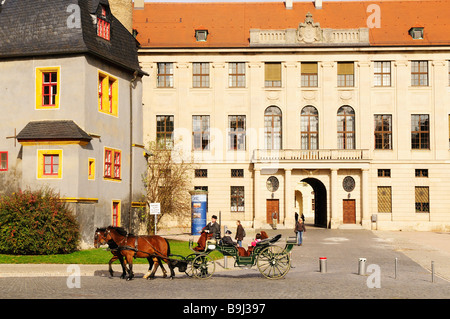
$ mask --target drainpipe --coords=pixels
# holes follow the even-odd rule
[[[131,232],[131,228],[132,208],[132,202],[133,180],[133,110],[133,101],[132,103],[133,96],[132,94],[133,90],[133,86],[137,78],[138,73],[136,70],[133,74],[133,78],[130,82],[130,124],[129,122],[130,130],[130,168],[129,175],[130,173],[129,182],[129,221],[128,232]]]

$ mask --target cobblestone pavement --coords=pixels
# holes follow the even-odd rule
[[[220,269],[208,280],[198,280],[177,272],[175,280],[163,279],[158,270],[156,280],[146,280],[142,278],[143,272],[136,268],[136,278],[130,282],[118,278],[120,265],[115,263],[116,277],[108,278],[106,271],[108,265],[99,265],[94,275],[80,277],[80,288],[68,288],[68,275],[54,276],[49,275],[28,277],[23,273],[14,277],[1,277],[2,265],[0,267],[0,299],[46,298],[59,299],[196,299],[228,299],[255,300],[259,298],[296,299],[444,299],[450,298],[450,283],[439,269],[450,269],[450,264],[442,264],[435,260],[437,272],[433,283],[430,271],[406,255],[394,239],[387,232],[378,237],[377,232],[362,230],[331,230],[309,227],[304,237],[304,245],[292,248],[292,268],[285,278],[278,280],[268,280],[261,275],[256,267],[245,269],[234,268],[232,259],[228,259],[230,270]],[[366,276],[358,275],[359,258],[366,258]],[[319,257],[327,257],[327,272],[322,274],[319,270]],[[284,238],[294,235],[292,230],[270,230],[269,235],[281,233]],[[427,263],[426,254],[422,254],[422,263]],[[397,258],[397,275],[395,277],[395,258]],[[445,237],[448,248],[450,236]],[[410,246],[420,250],[419,245]],[[279,245],[284,246],[282,240]],[[219,263],[223,265],[223,259]]]

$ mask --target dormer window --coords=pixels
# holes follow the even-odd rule
[[[414,27],[409,30],[409,32],[410,36],[414,39],[416,40],[419,39],[423,39],[423,27]]]
[[[107,15],[107,11],[105,6],[100,6],[100,10],[98,11],[97,24],[97,35],[102,38],[109,41],[111,32],[110,27],[110,22],[106,21],[108,20]]]
[[[110,39],[110,23],[109,23],[102,19],[98,18],[97,21],[97,35],[102,38],[109,41]]]
[[[196,41],[199,42],[203,42],[207,41],[208,30],[196,30],[195,33]]]

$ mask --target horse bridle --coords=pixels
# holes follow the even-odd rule
[[[98,240],[98,237],[99,239],[101,233],[100,231],[96,231],[94,237],[94,241]],[[98,243],[101,245],[107,244],[106,238],[103,236],[102,235],[101,241]]]

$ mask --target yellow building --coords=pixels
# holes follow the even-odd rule
[[[199,3],[146,3],[143,9],[133,11],[133,25],[141,46],[139,57],[141,66],[150,76],[143,79],[144,140],[164,140],[169,145],[181,137],[185,151],[193,155],[198,168],[193,177],[195,188],[208,190],[208,215],[221,213],[222,224],[233,227],[239,219],[245,227],[269,228],[275,211],[279,228],[294,228],[294,213],[304,214],[308,221],[329,228],[349,227],[371,229],[406,229],[443,231],[450,229],[450,198],[447,194],[450,187],[449,117],[450,111],[450,41],[446,13],[450,8],[450,2],[424,0],[418,1],[323,2]]]

